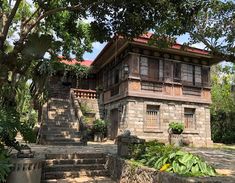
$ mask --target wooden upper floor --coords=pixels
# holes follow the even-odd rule
[[[92,64],[97,72],[97,88],[103,96],[104,103],[108,103],[128,96],[159,99],[203,103],[209,104],[211,102],[210,89],[210,65],[216,61],[206,51],[194,48],[187,50],[182,50],[175,46],[176,47],[160,49],[149,45],[142,41],[129,41],[122,39],[117,39],[107,45],[97,58]]]

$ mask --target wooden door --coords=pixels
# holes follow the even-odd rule
[[[119,117],[118,113],[118,109],[112,109],[110,113],[111,124],[110,133],[110,139],[113,140],[116,138],[118,131],[118,126],[119,122],[118,117]]]

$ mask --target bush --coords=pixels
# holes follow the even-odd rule
[[[33,131],[33,130],[28,123],[20,122],[20,116],[18,112],[13,108],[8,108],[1,108],[0,111],[0,141],[5,145],[9,147],[12,147],[19,151],[21,147],[15,138],[17,134],[17,132],[20,132],[26,142],[30,142],[35,141],[36,137],[36,135]]]
[[[181,134],[183,132],[184,128],[184,124],[180,122],[172,122],[169,124],[169,128],[173,134]]]
[[[12,165],[10,162],[10,157],[8,151],[4,149],[4,148],[1,144],[0,147],[0,182],[5,182],[6,180],[7,175],[10,173]]]
[[[233,111],[225,112],[227,111],[222,110],[218,110],[213,112],[212,113],[211,118],[211,122],[212,140],[215,142],[230,144],[235,143],[235,132],[234,134],[235,128],[235,122],[234,124],[235,118],[235,112]]]
[[[96,133],[100,133],[104,135],[107,133],[107,122],[104,120],[98,119],[94,121],[93,126],[93,132]]]
[[[199,157],[187,152],[181,150],[172,146],[166,146],[157,142],[158,141],[154,141],[152,142],[148,142],[144,144],[140,145],[141,144],[133,145],[132,148],[132,159],[146,166],[152,167],[155,168],[160,171],[164,171],[173,173],[177,173],[181,175],[190,176],[215,176],[216,174],[215,169],[209,165]]]

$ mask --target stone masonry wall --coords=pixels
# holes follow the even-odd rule
[[[107,113],[106,118],[110,119],[110,115],[109,111],[114,108],[118,108],[120,112],[119,113],[119,132],[121,133],[126,129],[130,130],[133,135],[137,135],[138,137],[143,138],[147,140],[151,140],[156,139],[162,142],[167,143],[169,142],[169,135],[168,133],[169,123],[175,121],[184,121],[184,108],[191,108],[195,109],[195,129],[184,129],[183,137],[189,141],[193,146],[210,146],[212,143],[211,139],[210,124],[210,111],[208,105],[191,103],[177,102],[158,100],[149,100],[142,98],[128,98],[120,101],[109,104],[105,106]],[[146,115],[146,111],[147,105],[154,105],[159,106],[159,112],[160,112],[158,128],[151,131],[145,131],[144,126]]]
[[[179,175],[171,173],[157,171],[156,169],[146,167],[142,166],[138,166],[128,161],[112,155],[108,155],[106,165],[106,169],[108,170],[109,174],[110,177],[120,183],[196,183],[200,182],[207,183],[222,183],[226,182],[228,183],[232,183],[233,181],[228,178],[219,176],[215,177],[203,177],[199,178],[193,177],[183,177]]]

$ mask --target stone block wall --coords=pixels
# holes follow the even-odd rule
[[[151,140],[156,139],[162,142],[167,143],[169,142],[169,135],[168,133],[169,123],[174,121],[183,122],[184,120],[184,108],[191,108],[195,109],[195,128],[191,129],[184,129],[183,137],[189,141],[193,146],[210,146],[212,143],[211,139],[210,122],[210,113],[209,106],[205,104],[201,104],[180,102],[152,99],[151,100],[142,98],[133,97],[129,97],[106,105],[105,106],[107,113],[105,118],[110,119],[110,113],[109,111],[115,108],[119,108],[119,134],[126,129],[130,130],[132,135],[136,135],[147,140]],[[156,129],[145,131],[144,126],[146,119],[146,111],[147,105],[153,105],[159,107],[159,122]]]
[[[215,177],[184,177],[176,174],[164,172],[161,172],[155,169],[137,165],[113,155],[108,155],[106,165],[106,169],[108,170],[109,174],[110,177],[120,183],[197,183],[201,182],[206,183],[220,183],[225,182],[230,183],[234,182],[228,177],[217,176]]]

